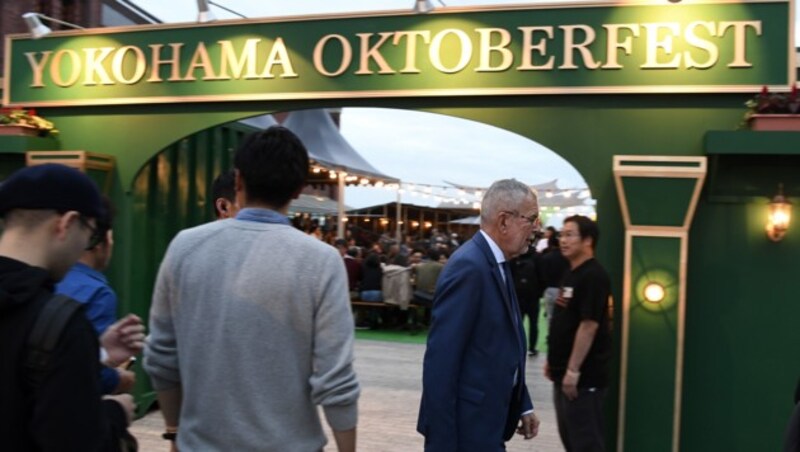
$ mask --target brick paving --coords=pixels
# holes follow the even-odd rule
[[[425,345],[406,344],[365,340],[357,340],[355,344],[356,370],[362,386],[362,393],[359,404],[358,449],[365,452],[398,452],[421,451],[423,447],[423,438],[415,430],[418,407],[421,391],[421,368]],[[529,358],[526,376],[536,410],[541,422],[539,437],[532,440],[514,438],[507,444],[509,452],[533,451],[550,452],[563,451],[556,428],[554,411],[551,399],[551,387],[541,374],[544,357]],[[142,452],[169,450],[168,443],[159,437],[164,428],[159,412],[153,412],[133,424],[131,431],[138,438]],[[336,451],[331,434],[323,420],[329,438],[328,451]]]

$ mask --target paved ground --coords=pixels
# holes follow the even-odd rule
[[[415,430],[421,387],[421,367],[425,346],[421,345],[363,340],[357,340],[355,346],[356,368],[362,387],[358,433],[358,450],[368,452],[398,452],[421,451],[423,447],[423,439]],[[557,433],[549,385],[541,374],[543,357],[529,359],[527,381],[541,423],[539,436],[532,440],[514,439],[507,444],[509,452],[528,451],[563,451]],[[159,413],[155,412],[135,422],[131,430],[139,440],[142,452],[168,451],[168,443],[159,437],[164,427]],[[330,442],[326,450],[335,451],[329,430]]]

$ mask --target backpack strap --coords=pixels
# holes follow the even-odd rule
[[[48,372],[52,355],[67,323],[82,305],[69,297],[59,294],[54,294],[43,306],[36,319],[28,341],[28,350],[26,364],[29,378],[34,388],[39,386]]]

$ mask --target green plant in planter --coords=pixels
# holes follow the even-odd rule
[[[9,108],[0,109],[0,125],[12,125],[28,127],[36,130],[40,136],[56,135],[60,132],[55,127],[53,123],[37,115],[35,110],[31,109]]]

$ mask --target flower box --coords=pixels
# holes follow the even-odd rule
[[[750,129],[754,131],[800,131],[800,114],[752,114],[749,119]]]
[[[32,126],[22,125],[0,124],[0,136],[36,136],[40,135],[40,130]]]

